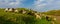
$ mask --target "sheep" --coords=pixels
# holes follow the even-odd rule
[[[52,19],[51,23],[54,24],[55,24],[56,18],[55,17],[53,18]]]
[[[19,12],[23,14],[27,13],[26,12],[26,10],[20,10]]]
[[[35,13],[36,19],[41,19],[41,16],[39,14]]]
[[[51,21],[51,16],[46,16],[46,20],[49,21]]]
[[[14,12],[15,9],[13,8],[11,8],[7,11],[12,12]]]
[[[55,24],[56,18],[54,17],[52,17],[51,23],[54,24]]]
[[[43,16],[45,16],[45,14],[40,14]]]
[[[28,15],[36,16],[35,15],[35,13],[31,11],[27,13],[29,14]]]
[[[12,9],[12,8],[10,8],[9,10],[11,13]]]
[[[51,16],[46,16],[46,20],[49,21],[56,21],[56,18]]]
[[[33,12],[31,12],[27,13],[36,17],[36,19],[41,19],[41,18],[40,14]]]
[[[56,18],[54,17],[53,16],[52,21],[56,21]]]
[[[6,12],[11,8],[6,8],[5,11]]]
[[[17,8],[14,12],[18,12]]]
[[[50,21],[47,19],[50,17],[46,16],[46,20]]]
[[[36,13],[32,11],[33,12],[29,12],[28,14],[33,16],[37,18],[35,19],[41,19],[41,18],[40,14]]]
[[[13,8],[6,8],[5,11],[5,12],[9,11],[7,12],[18,12],[18,10]],[[24,12],[23,11],[23,13],[24,13]]]
[[[51,24],[55,24],[54,21],[51,21]]]
[[[56,18],[54,18],[54,21],[56,21]]]
[[[21,13],[25,14],[27,12],[23,10],[23,12]]]
[[[6,8],[5,11],[6,13],[8,10],[8,8]]]
[[[14,10],[16,9],[12,8],[12,12],[14,12]]]
[[[41,18],[39,15],[36,15],[36,18],[42,19]]]

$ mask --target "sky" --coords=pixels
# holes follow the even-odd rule
[[[44,12],[45,11],[52,10],[56,10],[60,9],[60,0],[0,0],[0,8],[15,8],[19,7],[28,8],[38,11]]]

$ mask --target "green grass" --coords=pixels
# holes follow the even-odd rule
[[[51,22],[46,20],[43,16],[42,19],[36,19],[34,16],[25,14],[18,13],[8,12],[4,12],[4,10],[2,9],[0,9],[0,24],[51,24]]]

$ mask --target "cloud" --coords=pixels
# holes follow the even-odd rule
[[[0,7],[18,7],[21,5],[22,6],[24,1],[26,0],[0,0]],[[4,5],[5,6],[3,6],[3,5]]]
[[[33,6],[34,4],[34,10],[35,10],[39,11],[40,9],[45,7],[47,4],[48,3],[43,3],[46,1],[44,0],[35,0]]]
[[[47,4],[45,3],[41,3],[45,1],[46,0],[37,0],[34,2],[34,6],[37,8],[40,8],[45,6]]]
[[[33,6],[34,4],[34,10],[40,11],[44,11],[56,9],[60,9],[60,0],[35,0]]]
[[[19,3],[17,2],[12,2],[8,4],[10,5],[14,6],[12,5],[17,5]]]
[[[19,3],[19,0],[16,0],[16,2],[13,2],[13,1],[8,4],[12,6],[19,5],[20,1]]]

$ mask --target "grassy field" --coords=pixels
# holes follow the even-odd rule
[[[0,24],[51,24],[51,21],[47,21],[45,17],[42,17],[42,19],[37,19],[32,15],[24,14],[12,12],[4,12],[4,9],[0,9]]]

